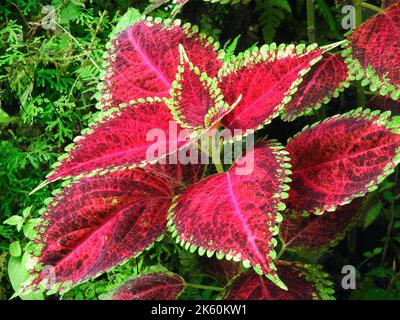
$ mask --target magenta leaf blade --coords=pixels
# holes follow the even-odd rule
[[[399,161],[400,138],[398,129],[400,124],[398,117],[388,118],[391,113],[381,113],[377,111],[364,110],[360,108],[343,115],[338,115],[305,129],[288,142],[286,149],[292,158],[293,174],[289,197],[286,203],[289,210],[300,212],[305,212],[320,214],[326,211],[334,211],[338,205],[343,205],[376,189],[378,184],[390,174]]]
[[[279,276],[287,286],[288,290],[284,290],[274,285],[264,277],[259,275],[252,271],[245,272],[240,275],[231,282],[230,286],[228,286],[229,290],[225,297],[226,300],[333,300],[333,295],[332,282],[326,279],[328,275],[321,271],[320,266],[314,265],[308,265],[299,263],[279,261],[276,264]]]
[[[163,234],[166,229],[167,216],[175,186],[158,175],[148,172],[141,168],[137,168],[130,170],[116,171],[105,175],[83,178],[76,182],[71,182],[62,190],[57,192],[42,214],[42,222],[38,228],[38,236],[35,241],[36,245],[34,249],[38,259],[34,272],[37,276],[31,283],[36,286],[48,280],[52,281],[51,290],[56,285],[62,285],[56,289],[61,290],[69,285],[74,285],[97,275],[109,269],[138,254],[147,248]]]
[[[176,74],[179,63],[179,43],[184,46],[191,61],[197,66],[212,77],[216,76],[219,69],[222,65],[221,54],[216,49],[217,45],[209,38],[197,33],[197,28],[189,25],[180,26],[179,21],[163,21],[158,18],[154,20],[148,18],[134,24],[120,33],[112,42],[106,66],[105,89],[105,107],[107,108],[110,100],[114,104],[124,103],[141,98],[152,97],[168,97],[170,88]]]
[[[371,91],[378,91],[383,96],[390,94],[393,100],[398,100],[400,97],[400,74],[397,67],[400,63],[400,58],[398,52],[400,45],[400,1],[395,4],[387,8],[384,12],[377,14],[357,27],[348,38],[343,54],[350,69],[357,79],[363,79],[362,85],[370,85]]]
[[[185,282],[180,276],[170,273],[149,273],[147,274],[141,275],[133,279],[125,281],[120,287],[114,290],[106,300],[176,300],[185,288]]]
[[[75,144],[66,148],[67,154],[62,156],[58,163],[56,163],[54,171],[48,175],[47,180],[49,182],[62,178],[76,177],[82,175],[88,175],[95,171],[99,172],[118,167],[120,169],[138,166],[142,166],[166,157],[189,144],[191,132],[187,131],[180,135],[181,129],[177,123],[173,120],[169,110],[163,101],[156,99],[149,99],[143,102],[135,102],[99,114],[99,120],[90,126],[88,130],[83,132],[82,136],[75,140]],[[151,133],[155,129],[153,139]]]
[[[318,109],[321,105],[329,102],[332,97],[337,97],[339,93],[349,86],[349,82],[351,79],[346,65],[343,58],[338,54],[334,54],[326,53],[322,60],[321,60],[312,67],[311,71],[306,74],[296,93],[292,96],[292,100],[285,106],[282,112],[282,118],[287,121],[291,121],[300,116],[309,114]]]
[[[177,197],[171,207],[169,221],[170,229],[180,243],[190,249],[197,248],[200,254],[206,251],[208,256],[216,253],[217,258],[225,256],[229,259],[242,260],[246,266],[252,265],[257,272],[266,274],[273,280],[280,284],[273,265],[275,254],[274,247],[276,243],[273,237],[278,233],[278,224],[282,217],[278,211],[285,208],[281,200],[287,195],[283,190],[287,190],[285,184],[287,161],[286,153],[278,143],[272,141],[270,144],[262,143],[258,144],[254,150],[247,153],[240,164],[236,163],[225,173],[212,175],[201,181],[188,187],[182,194]],[[242,174],[238,174],[246,162],[254,160],[254,169]]]
[[[280,238],[286,249],[290,251],[294,251],[301,256],[314,256],[321,253],[334,246],[345,237],[347,231],[353,227],[358,222],[360,215],[360,209],[363,198],[359,198],[347,205],[338,207],[335,212],[328,213],[321,215],[308,214],[307,216],[295,212],[284,214],[284,219],[280,226]]]
[[[229,129],[241,129],[245,134],[261,128],[272,120],[290,100],[305,74],[309,71],[311,66],[322,58],[322,51],[318,49],[301,47],[287,46],[272,47],[264,46],[259,49],[239,55],[227,64],[220,73],[220,87],[227,103],[231,105],[242,95],[242,99],[234,109],[221,122]]]

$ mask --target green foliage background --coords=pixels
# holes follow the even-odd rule
[[[123,14],[131,7],[143,11],[149,3],[141,0],[130,1],[70,0],[43,1],[27,0],[5,0],[0,8],[0,292],[0,299],[9,299],[25,275],[20,268],[26,243],[31,235],[37,216],[37,212],[43,205],[43,200],[52,194],[49,186],[30,196],[29,192],[42,181],[59,154],[85,126],[94,111],[98,96],[96,89],[99,73],[96,64],[101,66],[103,51],[111,33]],[[380,189],[368,198],[361,227],[352,232],[339,246],[324,259],[327,270],[339,278],[340,267],[350,262],[360,269],[358,290],[351,293],[339,291],[338,297],[359,299],[378,298],[395,299],[400,297],[400,283],[398,269],[400,245],[400,207],[398,202],[399,196],[396,175],[382,185]],[[225,5],[206,3],[199,0],[190,2],[177,17],[198,25],[202,31],[220,41],[223,46],[233,52],[237,43],[236,51],[241,51],[257,43],[261,44],[273,41],[298,43],[307,42],[306,0],[255,0],[246,5]],[[160,262],[172,269],[179,270],[193,283],[204,281],[205,275],[198,271],[196,258],[183,251],[171,242],[157,243],[150,252],[115,269],[100,278],[76,287],[65,295],[63,299],[96,299],[112,286],[137,273],[148,265]],[[316,11],[315,34],[317,42],[322,45],[342,39],[340,10],[331,1],[317,0],[315,4]],[[353,108],[356,103],[354,87],[315,116],[299,120],[290,125],[285,134],[273,123],[265,132],[283,141],[305,125],[330,113],[334,114]],[[48,4],[55,6],[58,24],[55,30],[47,30],[42,27],[42,7]],[[211,298],[216,294],[210,291],[193,289],[186,292],[183,298]],[[155,16],[170,17],[172,5],[164,5],[150,14]],[[42,293],[24,298],[43,299]],[[205,279],[212,285],[216,284],[212,279]]]

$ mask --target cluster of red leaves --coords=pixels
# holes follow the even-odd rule
[[[62,190],[56,190],[42,212],[42,221],[35,241],[37,260],[29,287],[23,290],[36,289],[48,283],[44,266],[52,268],[55,280],[50,289],[61,291],[96,276],[151,247],[168,230],[185,249],[210,257],[224,258],[254,269],[235,277],[230,283],[227,298],[260,299],[325,299],[331,294],[324,274],[313,267],[279,261],[275,263],[278,227],[283,218],[279,212],[287,208],[280,238],[285,247],[318,249],[329,246],[340,238],[354,219],[357,207],[342,207],[334,213],[304,218],[304,214],[321,214],[346,204],[372,190],[391,172],[399,160],[398,151],[400,147],[399,120],[386,113],[357,109],[345,114],[332,117],[305,129],[289,141],[285,148],[276,141],[261,141],[227,171],[203,178],[205,167],[200,164],[169,164],[168,160],[216,127],[223,126],[231,130],[241,130],[236,139],[260,129],[280,114],[287,121],[317,108],[346,87],[351,76],[342,58],[315,46],[273,45],[253,49],[223,61],[224,54],[211,39],[197,33],[196,28],[171,21],[145,19],[137,22],[119,34],[110,44],[105,71],[99,114],[66,151],[47,178],[45,184],[60,179],[67,179]],[[176,298],[184,287],[184,281],[179,276],[154,273],[130,280],[115,291],[112,298]],[[182,139],[166,134],[166,149],[155,160],[167,159],[167,164],[147,160],[146,153],[153,143],[147,140],[147,133],[156,127],[167,133],[172,122],[180,133],[185,127],[193,130]],[[237,174],[242,165],[254,158],[254,168],[248,175]],[[330,231],[325,234],[318,234],[323,229]]]

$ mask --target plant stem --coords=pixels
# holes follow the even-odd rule
[[[224,173],[224,169],[220,158],[220,142],[218,141],[216,141],[216,134],[210,138],[211,142],[210,146],[209,147],[210,149],[209,154],[211,154],[212,160],[215,166],[218,173]]]
[[[222,291],[225,289],[221,287],[210,286],[198,284],[186,283],[186,287],[194,288],[198,289],[202,289],[216,291]]]
[[[98,65],[93,59],[88,52],[88,51],[83,48],[83,47],[75,37],[67,30],[62,26],[56,22],[53,22],[68,35],[81,49],[84,53],[90,60],[95,67],[100,71],[101,71],[100,67]]]
[[[307,0],[306,4],[307,12],[307,30],[308,38],[309,42],[313,43],[316,39],[315,26],[315,11],[314,0]]]
[[[390,213],[390,218],[389,223],[387,229],[384,247],[381,258],[380,265],[382,267],[385,261],[388,249],[388,247],[390,243],[390,238],[391,236],[394,223],[395,211],[395,207],[394,209],[395,204],[395,200],[394,198],[391,202]],[[399,169],[397,168],[396,167],[395,176],[395,181],[396,185],[397,185],[399,173]]]
[[[384,10],[372,4],[370,4],[366,2],[362,1],[360,5],[365,8],[370,9],[379,13],[383,12]]]
[[[218,173],[223,173],[225,172],[223,167],[221,163],[215,163],[215,167],[216,167]]]
[[[283,244],[282,245],[282,246],[278,254],[277,255],[276,260],[280,260],[279,259],[286,250],[287,245]]]
[[[355,9],[355,21],[356,27],[360,25],[362,22],[362,1],[360,0],[353,0],[353,4]]]
[[[362,1],[360,0],[353,0],[353,4],[355,9],[355,21],[356,27],[362,24]],[[364,93],[364,90],[362,86],[360,81],[358,81],[357,84],[357,103],[359,107],[364,107],[366,103],[366,97]]]

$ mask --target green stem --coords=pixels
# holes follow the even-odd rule
[[[221,287],[210,286],[198,284],[186,283],[186,287],[194,288],[198,289],[202,289],[216,291],[222,291],[225,289]]]
[[[383,266],[386,259],[387,251],[388,251],[388,247],[390,243],[390,240],[394,223],[395,211],[395,202],[394,198],[391,202],[390,211],[390,218],[389,223],[387,229],[385,240],[384,247],[381,258],[380,265]],[[400,169],[396,168],[395,175],[395,181],[396,185],[397,185],[399,174],[399,170]]]
[[[279,259],[286,250],[287,245],[283,244],[282,245],[282,246],[278,254],[277,255],[276,260],[280,260]]]
[[[209,154],[211,154],[211,157],[214,164],[218,173],[224,173],[224,169],[220,158],[220,145],[219,147],[220,142],[218,141],[217,143],[216,138],[216,134],[209,139],[211,139],[210,150]]]
[[[216,167],[218,173],[223,173],[225,172],[223,167],[221,163],[215,163],[215,167]]]
[[[356,27],[360,25],[362,22],[362,1],[358,0],[353,0],[353,4],[355,9],[355,19]]]
[[[377,12],[380,13],[384,12],[384,10],[379,7],[376,6],[372,4],[367,3],[362,1],[360,5],[363,7]]]
[[[307,12],[307,30],[308,38],[309,42],[315,42],[316,38],[315,27],[315,11],[314,0],[307,0],[306,4]]]
[[[355,9],[355,21],[356,27],[362,24],[362,1],[360,0],[353,0],[353,4]],[[364,89],[362,86],[360,81],[358,81],[357,84],[357,102],[358,106],[363,107],[365,106],[366,102],[366,97],[364,93]]]
[[[88,52],[88,51],[83,48],[83,47],[75,37],[67,30],[62,26],[56,22],[53,22],[68,35],[81,49],[84,53],[90,60],[95,67],[100,71],[101,71],[100,67],[98,65],[93,59]]]

